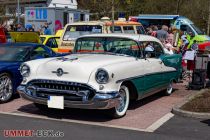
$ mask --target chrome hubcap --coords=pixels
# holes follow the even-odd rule
[[[116,108],[116,109],[118,112],[122,112],[124,110],[126,103],[126,91],[124,89],[120,89],[119,94],[120,92],[120,98],[119,99],[120,103],[119,104]]]
[[[7,101],[12,95],[12,83],[11,79],[7,76],[1,76],[0,79],[0,100],[3,101]]]

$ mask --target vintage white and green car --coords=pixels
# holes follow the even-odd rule
[[[34,102],[36,106],[40,108],[49,107],[54,105],[54,108],[61,108],[65,107],[91,109],[106,109],[113,117],[118,118],[125,115],[131,100],[139,100],[152,94],[162,91],[167,95],[170,95],[173,91],[173,82],[179,78],[181,73],[181,55],[167,55],[160,41],[152,36],[140,35],[116,34],[96,34],[81,37],[76,40],[74,51],[71,55],[63,57],[30,61],[23,64],[20,68],[24,80],[18,90],[20,94],[23,98]],[[51,98],[54,102],[50,103]]]

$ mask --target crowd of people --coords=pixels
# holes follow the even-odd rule
[[[182,31],[179,30],[172,26],[173,27],[169,27],[165,25],[162,25],[161,29],[158,29],[158,26],[152,25],[151,26],[147,28],[147,34],[158,38],[164,45],[165,48],[164,48],[167,52],[168,54],[181,53],[184,55],[187,50],[195,50],[195,52],[198,48],[198,45],[196,41],[193,42],[193,44],[190,44],[190,40],[194,37],[192,33],[189,33],[187,34]]]
[[[187,34],[187,35],[182,31],[179,30],[172,26],[173,27],[169,27],[165,25],[162,25],[161,29],[158,28],[158,26],[152,25],[145,30],[147,30],[147,34],[158,38],[164,45],[165,47],[165,52],[166,50],[168,54],[180,53],[184,54],[186,50],[190,50],[188,49],[195,50],[195,52],[198,48],[197,42],[195,40],[194,42],[190,44],[190,39],[192,39],[194,37],[192,33]],[[29,31],[33,32],[35,31],[35,26],[34,24],[29,26],[24,27],[24,25],[20,23],[16,25],[10,25],[9,27],[5,28],[5,32],[10,31]],[[41,35],[51,35],[52,33],[50,29],[49,28],[50,23],[44,23],[44,25],[41,25],[41,27],[37,29],[36,30]],[[3,27],[1,24],[0,27]]]
[[[35,31],[35,26],[34,24],[32,25],[27,25],[26,27],[21,23],[15,25],[5,26],[0,24],[0,27],[3,28],[4,28],[5,32],[15,31],[22,32],[24,31],[33,32]],[[36,31],[39,32],[40,35],[52,35],[52,33],[50,29],[49,30],[49,25],[51,24],[47,23],[44,23],[44,25],[43,25],[38,29]]]

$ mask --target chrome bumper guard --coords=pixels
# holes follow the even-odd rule
[[[81,98],[82,100],[80,101],[74,101],[67,99],[64,98],[64,106],[69,108],[73,108],[92,109],[109,109],[118,106],[120,102],[119,99],[120,97],[119,92],[113,92],[105,93],[95,92],[93,97],[89,98],[89,92],[87,91],[78,91],[80,92],[64,90],[63,91],[59,90],[51,89],[38,88],[22,85],[20,86],[19,86],[17,90],[21,97],[32,102],[40,104],[47,105],[47,102],[48,98],[44,98],[36,96],[37,95],[30,91],[33,91],[38,92],[36,91],[49,92],[55,92],[58,94],[55,96],[59,96],[59,92],[60,93],[64,93],[70,95],[75,95],[79,97],[83,97]],[[62,95],[62,94],[60,95],[61,97]]]

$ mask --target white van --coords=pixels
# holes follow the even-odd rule
[[[74,47],[75,40],[79,37],[83,35],[93,34],[104,33],[119,33],[138,34],[144,34],[146,33],[142,24],[138,22],[129,21],[117,20],[119,21],[114,21],[114,27],[113,25],[112,21],[108,20],[110,21],[105,20],[107,21],[96,21],[80,22],[72,23],[68,24],[65,26],[63,36],[62,34],[59,47],[58,51],[62,53],[72,51]],[[113,30],[112,27],[113,27],[115,28]]]

